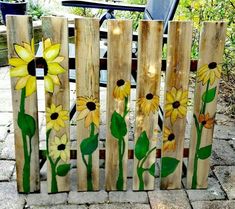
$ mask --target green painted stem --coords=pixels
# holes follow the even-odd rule
[[[56,172],[56,166],[60,159],[60,157],[56,159],[55,165],[50,155],[49,154],[49,137],[52,130],[53,129],[49,129],[48,131],[47,129],[46,136],[46,151],[47,157],[50,163],[51,169],[51,193],[55,193],[58,192],[58,188],[56,176],[57,175]]]
[[[116,184],[117,191],[118,190],[123,190],[123,186],[124,182],[123,177],[123,158],[125,150],[124,151],[125,145],[125,143],[124,138],[122,138],[118,140],[118,146],[119,162],[119,173],[118,178]]]
[[[24,158],[23,175],[23,189],[25,193],[29,193],[30,191],[30,155],[28,153],[27,140],[26,135],[22,133],[23,143],[24,154]]]
[[[31,152],[31,139],[30,142],[30,152],[28,152],[27,136],[26,135],[21,128],[22,139],[23,143],[24,159],[23,174],[23,188],[24,192],[29,193],[30,191],[30,170]],[[20,109],[20,113],[23,114],[25,113],[25,104],[26,90],[24,87],[21,92]]]
[[[87,187],[88,191],[93,191],[93,187],[92,176],[92,155],[88,155],[88,159],[87,174]]]
[[[194,118],[197,132],[197,141],[195,153],[194,160],[194,167],[192,181],[192,189],[196,189],[197,187],[197,178],[198,162],[198,152],[200,148],[201,143],[201,139],[203,127],[202,123],[200,126],[200,127],[197,119],[195,115],[194,114]],[[203,102],[202,108],[200,112],[200,114],[201,114],[205,115],[206,105],[206,103],[207,102]],[[208,80],[206,88],[205,99],[205,101],[207,100],[208,93],[210,80]]]
[[[148,151],[148,152],[145,156],[142,161],[138,161],[137,168],[137,173],[139,181],[139,190],[144,190],[144,186],[143,173],[146,171],[148,171],[148,169],[144,169],[143,166],[143,165],[149,156],[156,148],[157,147],[153,147],[152,149]]]
[[[140,165],[140,161],[138,161],[137,168],[137,173],[139,181],[139,190],[144,190],[144,182],[143,177],[144,169],[141,167],[140,167],[139,163]]]

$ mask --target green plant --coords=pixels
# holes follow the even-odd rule
[[[35,3],[30,2],[28,9],[28,14],[32,16],[33,20],[37,20],[41,18],[40,17],[47,14],[48,13],[45,8],[41,5],[37,3],[33,4]]]
[[[181,0],[177,11],[175,19],[180,20],[193,20],[194,24],[192,52],[192,58],[198,59],[198,53],[199,33],[202,21],[217,21],[222,20],[227,22],[227,37],[225,47],[223,67],[223,72],[229,81],[231,75],[235,70],[235,59],[234,61],[235,53],[235,18],[234,20],[235,14],[235,4],[233,0],[200,0],[196,1],[190,0]]]

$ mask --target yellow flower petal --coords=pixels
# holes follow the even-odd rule
[[[43,44],[44,50],[50,47],[51,45],[51,40],[52,39],[48,38],[42,42],[44,43]]]
[[[52,62],[54,63],[48,63],[48,73],[54,75],[56,75],[66,72],[64,68],[59,65],[61,64],[56,63]]]
[[[19,78],[16,84],[15,89],[18,90],[19,90],[25,87],[28,80],[30,76],[26,76],[26,77]]]
[[[49,92],[53,93],[54,89],[54,87],[53,80],[48,76],[44,76],[44,83],[45,89],[48,93]]]
[[[60,63],[61,62],[65,59],[63,58],[65,57],[59,56],[55,58],[52,62]]]
[[[97,127],[99,127],[99,112],[97,111],[93,111],[92,114],[92,120],[96,126]]]
[[[52,61],[59,55],[60,49],[60,44],[56,44],[52,45],[44,50],[43,56],[46,60],[48,62]]]
[[[178,116],[178,110],[176,109],[174,109],[171,114],[171,123],[173,124],[176,120]]]
[[[15,44],[14,47],[17,54],[21,59],[28,63],[32,60],[34,59],[34,57],[31,52],[26,49],[23,47],[17,44]]]
[[[90,111],[88,109],[84,109],[84,110],[80,112],[77,118],[77,120],[80,120],[86,117]]]
[[[167,92],[166,95],[166,99],[167,103],[173,103],[174,102],[174,98],[170,92]]]
[[[10,58],[9,61],[9,65],[16,67],[18,66],[25,65],[27,66],[27,62],[26,62],[23,60],[19,58]]]
[[[52,80],[54,84],[59,85],[60,85],[60,81],[58,77],[59,76],[49,74],[46,76],[49,76]]]
[[[182,114],[180,115],[185,116],[187,112],[187,108],[185,106],[181,105],[180,105],[178,109],[178,111]]]
[[[14,68],[11,68],[10,71],[10,76],[13,77],[23,77],[28,75],[27,65],[21,65]]]
[[[62,151],[60,155],[61,158],[65,163],[67,160],[66,152],[64,151]]]
[[[67,137],[65,133],[61,138],[61,142],[64,144],[68,143],[67,142]]]
[[[214,71],[213,70],[210,74],[210,85],[213,85],[215,81],[216,76],[215,75]]]
[[[36,91],[36,77],[34,76],[30,76],[28,79],[26,86],[26,97],[31,95],[32,94]]]
[[[179,89],[176,93],[175,99],[176,101],[180,101],[182,96],[182,92],[183,93],[182,89]]]
[[[165,111],[169,111],[173,110],[173,108],[172,104],[166,104],[165,107]]]

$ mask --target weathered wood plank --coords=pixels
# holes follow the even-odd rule
[[[35,71],[34,51],[32,23],[32,18],[28,16],[7,16],[7,32],[8,46],[9,64],[12,66],[10,70],[12,95],[13,113],[15,140],[16,163],[17,183],[18,191],[23,193],[36,192],[40,191],[39,164],[39,148],[38,125],[37,102],[36,82]]]
[[[77,123],[77,167],[78,191],[97,190],[99,189],[99,141],[98,137],[100,112],[99,103],[99,31],[99,19],[75,19],[75,33],[76,65],[76,81],[77,103],[78,120]]]
[[[188,167],[187,174],[187,187],[192,189],[201,188],[207,188],[208,183],[209,161],[213,139],[213,132],[215,119],[217,98],[219,85],[219,80],[221,75],[223,55],[226,33],[226,23],[222,22],[204,22],[201,33],[199,52],[199,58],[194,103],[194,111],[192,125]]]
[[[70,142],[69,119],[69,111],[70,107],[69,92],[68,67],[68,27],[66,18],[54,17],[43,17],[42,20],[43,48],[43,55],[42,62],[44,65],[44,75],[45,97],[47,135],[46,133],[48,168],[47,172],[48,188],[48,192],[52,193],[70,190],[69,177],[70,163],[69,165],[70,155]]]
[[[163,21],[141,21],[139,27],[138,59],[137,84],[136,104],[135,139],[133,181],[133,190],[154,190],[154,179],[156,154],[156,148],[158,128],[158,112],[160,88],[161,76],[162,43],[163,27]]]
[[[131,51],[132,29],[132,22],[124,20],[108,20],[108,70],[107,105],[106,139],[106,166],[105,174],[106,190],[126,190],[127,170],[128,130],[128,126],[129,118],[128,114],[129,106],[130,84],[131,66]]]
[[[188,87],[190,66],[190,62],[192,38],[192,22],[182,22],[174,21],[169,23],[169,32],[168,45],[166,78],[165,89],[164,112],[163,142],[162,147],[161,172],[161,183],[160,185],[161,189],[177,189],[181,188],[182,163],[184,143],[188,96]]]

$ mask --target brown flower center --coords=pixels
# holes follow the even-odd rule
[[[35,60],[34,59],[30,61],[27,66],[28,74],[32,76],[36,76],[35,64]]]
[[[203,127],[205,125],[206,125],[207,122],[204,120],[202,122]]]
[[[93,102],[87,102],[86,105],[89,110],[92,111],[96,109],[96,104]]]
[[[52,121],[53,120],[56,120],[58,118],[59,114],[57,112],[53,112],[55,113],[52,113],[50,117]]]
[[[125,83],[126,82],[122,79],[121,79],[117,81],[117,86],[119,87],[124,85]]]
[[[168,137],[168,141],[173,141],[175,138],[175,136],[172,132]]]
[[[148,100],[152,100],[153,98],[153,94],[150,93],[146,95],[146,99]]]
[[[66,147],[65,144],[60,144],[59,146],[58,144],[57,150],[61,151],[66,149],[64,148]]]
[[[180,106],[180,102],[179,101],[175,101],[172,105],[174,109],[176,109]]]
[[[208,66],[209,69],[215,69],[217,67],[217,63],[215,62],[211,62]]]

